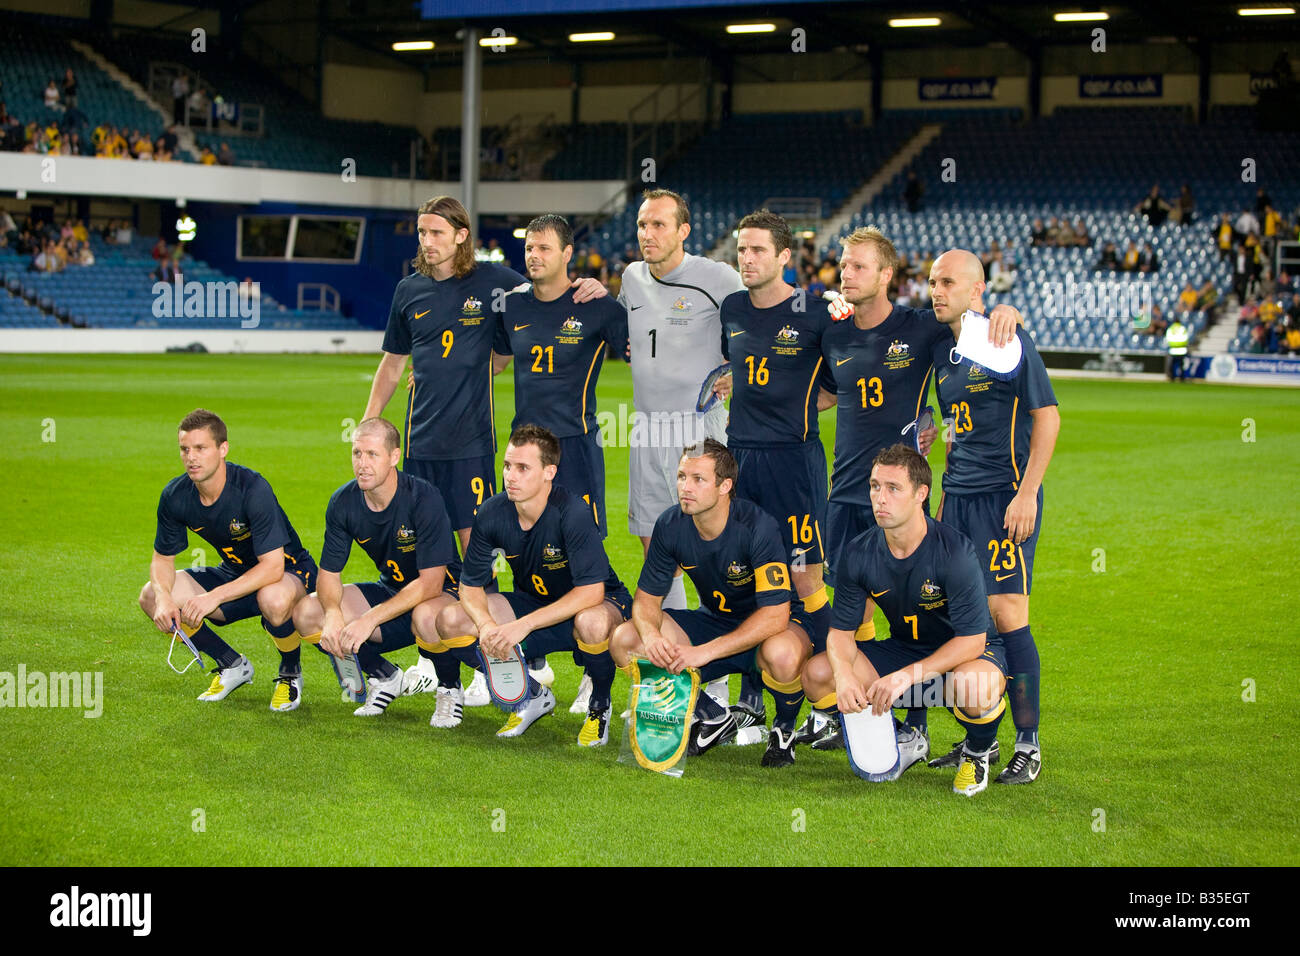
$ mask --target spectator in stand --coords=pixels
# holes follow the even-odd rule
[[[1159,184],[1152,186],[1151,192],[1134,209],[1135,213],[1145,216],[1149,223],[1155,228],[1159,228],[1166,220],[1173,208],[1159,194]]]
[[[1269,204],[1265,209],[1262,221],[1262,251],[1265,258],[1271,261],[1275,250],[1277,239],[1281,235],[1285,225],[1283,217]]]
[[[1277,277],[1277,283],[1276,290],[1278,295],[1284,297],[1288,296],[1296,291],[1293,280],[1286,270],[1282,268]]]
[[[1106,242],[1098,260],[1094,265],[1094,271],[1116,271],[1120,269],[1120,261],[1118,251],[1114,242]]]
[[[48,239],[39,253],[34,257],[30,267],[31,271],[44,272],[48,273],[60,271],[64,268],[64,261],[58,252],[58,246],[54,240]]]
[[[986,272],[989,268],[994,260],[995,255],[1000,251],[1000,246],[997,240],[993,240],[990,244],[988,251],[980,257],[982,265]],[[900,265],[904,262],[906,257],[901,261]]]
[[[1254,209],[1255,214],[1261,221],[1268,206],[1272,205],[1272,199],[1263,186],[1258,186]]]
[[[1048,223],[1044,239],[1043,245],[1053,247],[1059,245],[1059,236],[1061,228],[1061,222],[1055,217],[1051,217]]]
[[[218,154],[218,164],[225,166],[233,166],[235,163],[235,154],[227,142],[222,142]]]
[[[1140,263],[1140,253],[1134,240],[1130,240],[1126,250],[1119,270],[1128,272],[1137,270]]]
[[[63,96],[67,109],[71,110],[75,108],[77,104],[77,91],[78,87],[74,72],[71,67],[66,69],[63,86]]]
[[[1234,237],[1234,229],[1228,213],[1222,213],[1219,222],[1215,229],[1215,239],[1220,259],[1225,260],[1231,256]]]
[[[43,94],[44,106],[48,109],[61,111],[65,108],[59,103],[59,90],[55,80],[52,76]]]
[[[1091,246],[1094,240],[1089,233],[1084,218],[1080,217],[1076,219],[1073,231],[1074,233],[1074,244],[1081,247]]]
[[[173,160],[173,150],[168,148],[168,141],[165,136],[159,138],[154,145],[154,162],[169,162]]]
[[[1210,311],[1217,303],[1219,296],[1218,290],[1214,283],[1212,278],[1207,278],[1198,291],[1198,299],[1197,308],[1201,311]]]
[[[166,129],[160,138],[167,154],[174,154],[178,148],[179,142],[179,137],[176,126],[172,125]],[[155,151],[157,152],[157,146]]]
[[[169,251],[164,236],[160,235],[157,240],[151,251],[151,255],[156,261],[160,263],[169,257]]]
[[[1260,232],[1260,224],[1258,219],[1248,207],[1241,212],[1234,225],[1234,240],[1239,243],[1244,241],[1247,236],[1258,236]]]
[[[1300,326],[1293,325],[1289,325],[1283,328],[1280,338],[1279,351],[1281,354],[1300,355]]]
[[[1174,205],[1173,219],[1181,226],[1186,227],[1193,221],[1194,215],[1195,201],[1189,185],[1185,183],[1182,187],[1179,196]]]
[[[122,220],[118,223],[115,235],[114,240],[117,245],[128,245],[132,242],[133,236],[133,232],[131,224],[127,220]]]
[[[999,250],[993,253],[993,258],[987,271],[989,278],[989,290],[998,293],[1010,291],[1014,285],[1016,277],[1016,270],[1005,263],[1003,251]]]
[[[209,166],[217,164],[217,158],[209,146],[203,145],[199,161],[203,165]],[[476,250],[476,259],[479,258]]]
[[[75,155],[79,156],[85,154],[85,146],[81,139],[78,131],[74,130],[69,133],[64,145],[68,155]]]
[[[838,267],[835,261],[828,257],[823,260],[818,272],[818,277],[823,287],[827,290],[838,290],[839,276],[839,272]]]
[[[1038,246],[1043,245],[1047,245],[1047,230],[1041,218],[1036,218],[1034,221],[1031,236],[1031,245]]]
[[[1138,271],[1145,273],[1150,273],[1159,271],[1160,267],[1160,261],[1158,255],[1149,241],[1144,243],[1138,262]]]
[[[18,228],[10,213],[2,207],[0,207],[0,235],[7,236],[12,233],[17,234]]]
[[[172,85],[173,107],[173,123],[182,124],[185,120],[185,106],[190,93],[189,81],[186,75],[181,74],[173,79]]]
[[[903,192],[903,198],[909,212],[915,214],[921,209],[924,186],[917,175],[914,169],[908,171],[907,178]]]
[[[1260,301],[1258,312],[1259,319],[1272,328],[1284,314],[1283,309],[1280,303],[1273,299],[1265,298]]]
[[[147,136],[139,135],[134,143],[133,150],[135,158],[139,160],[148,160],[150,161],[154,159],[154,145],[152,140]]]
[[[1175,306],[1176,313],[1185,314],[1195,310],[1197,306],[1198,296],[1192,283],[1189,279],[1181,291]]]
[[[204,89],[200,87],[195,89],[189,96],[187,101],[188,111],[188,118],[190,125],[199,125],[205,127],[209,127],[209,108],[210,102]]]
[[[805,277],[804,286],[812,297],[819,299],[824,295],[827,290],[826,284],[822,282],[816,269],[813,263],[808,263],[805,267]]]
[[[1055,231],[1053,244],[1059,247],[1069,247],[1077,245],[1077,237],[1073,228],[1067,220],[1062,220],[1057,227]]]
[[[1293,293],[1290,301],[1285,310],[1285,314],[1289,324],[1300,327],[1300,293]]]
[[[1240,308],[1237,327],[1239,334],[1243,327],[1247,327],[1252,326],[1259,321],[1259,309],[1257,300],[1253,297],[1246,300],[1244,304]]]
[[[1259,296],[1262,301],[1266,299],[1277,299],[1277,282],[1272,277],[1271,269],[1266,265],[1264,265],[1259,282]]]

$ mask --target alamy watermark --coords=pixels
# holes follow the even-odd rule
[[[1139,315],[1150,315],[1153,303],[1152,285],[1147,282],[1075,282],[1072,273],[1066,273],[1065,282],[1045,282],[1042,287],[1042,302],[1041,315],[1048,318],[1099,317],[1129,319]]]
[[[154,296],[152,311],[155,318],[241,318],[240,327],[246,329],[258,328],[260,321],[261,284],[254,281],[184,281],[183,274],[177,271],[171,284],[161,281],[154,283],[151,291]]]
[[[48,674],[38,671],[28,672],[25,664],[20,664],[16,673],[0,670],[0,708],[63,708],[84,709],[84,718],[98,718],[103,713],[103,672],[52,672]]]

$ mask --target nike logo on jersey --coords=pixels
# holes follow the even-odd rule
[[[744,334],[744,330],[733,332],[729,333],[729,337],[735,337],[741,334]]]
[[[634,311],[642,307],[641,305],[632,305],[634,306],[630,306],[629,310]]]
[[[414,320],[418,320],[429,313],[430,310],[426,310],[423,312],[415,313],[413,317]]]
[[[999,575],[995,576],[995,581],[1000,582],[1011,577],[1015,576],[1016,572],[1012,572],[1005,575]]]
[[[508,560],[519,557],[519,553],[514,555],[504,555],[504,557]]]
[[[886,589],[880,592],[876,592],[872,591],[871,594],[872,598],[876,598],[882,596],[890,591],[892,589]]]
[[[514,331],[519,331],[530,327],[531,323],[523,325],[514,325]]]
[[[372,537],[368,537],[365,539],[357,539],[357,543],[360,545],[363,545],[369,541]]]
[[[689,570],[697,568],[697,566],[691,566],[681,565],[680,567],[684,570]]]
[[[845,359],[836,361],[836,368],[848,362],[853,360],[853,356]]]
[[[203,529],[202,525],[201,527],[195,528],[190,529],[195,533],[201,532]]]

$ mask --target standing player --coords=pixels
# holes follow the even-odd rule
[[[374,376],[363,419],[381,416],[399,381],[408,354],[413,358],[413,385],[407,402],[405,470],[425,479],[440,491],[463,554],[476,508],[494,492],[495,444],[492,397],[492,375],[505,369],[510,356],[493,352],[502,301],[508,291],[526,282],[522,275],[497,263],[476,263],[468,214],[463,205],[453,197],[439,196],[424,202],[417,212],[419,251],[412,263],[415,271],[397,284],[383,344],[384,355]],[[606,294],[598,281],[583,280],[579,301]],[[486,693],[475,681],[469,692],[475,703],[487,704]]]
[[[794,763],[794,726],[803,697],[799,673],[811,647],[799,599],[791,594],[785,547],[775,519],[752,502],[732,497],[737,475],[736,461],[724,444],[707,438],[701,444],[686,448],[680,458],[677,485],[680,504],[667,509],[656,522],[633,604],[632,620],[618,628],[610,645],[614,661],[622,668],[638,655],[677,673],[688,667],[699,668],[702,682],[734,673],[759,675],[774,697],[775,719],[761,765],[776,768]],[[688,753],[694,756],[734,738],[738,729],[736,716],[706,693],[698,695]],[[662,607],[677,567],[689,574],[702,599],[698,610]]]
[[[826,525],[827,581],[835,586],[835,564],[846,544],[874,525],[868,486],[871,463],[876,454],[898,442],[901,430],[916,419],[925,405],[933,370],[932,351],[943,330],[932,311],[891,303],[887,294],[899,260],[894,244],[875,227],[859,228],[842,240],[841,269],[841,299],[831,304],[832,315],[847,315],[825,334],[822,341],[827,372],[833,377],[837,399],[836,438]],[[926,710],[912,707],[901,747],[927,757],[929,748]],[[998,306],[991,317],[990,337],[999,342],[1009,341],[1020,313],[1009,306]],[[815,713],[801,730],[817,749],[836,746],[834,722],[819,721]],[[856,633],[858,641],[874,640],[873,604],[869,601]],[[922,435],[923,453],[937,432]]]
[[[792,236],[784,218],[762,209],[743,218],[738,225],[738,263],[745,290],[726,297],[720,309],[724,349],[731,361],[733,386],[727,430],[728,444],[739,468],[734,495],[753,502],[775,517],[787,542],[791,575],[815,653],[823,652],[829,611],[822,575],[823,537],[827,502],[827,466],[817,422],[818,411],[835,403],[835,396],[818,385],[826,380],[821,339],[831,325],[831,317],[819,299],[809,309],[806,294],[782,281],[782,273],[791,256]],[[736,713],[741,726],[764,722],[762,691],[744,676]]]
[[[689,206],[679,194],[663,188],[645,191],[637,220],[637,237],[642,260],[628,265],[623,274],[619,300],[628,310],[630,357],[636,415],[649,423],[647,440],[629,441],[629,530],[640,538],[645,553],[659,515],[677,503],[677,477],[680,449],[709,437],[725,443],[727,410],[719,403],[701,417],[694,409],[701,384],[708,374],[724,362],[718,308],[725,297],[744,288],[737,272],[729,265],[686,253],[683,244],[691,232]],[[685,609],[688,604],[679,570],[665,596],[664,607]],[[708,690],[725,698],[726,684]]]
[[[561,454],[558,440],[544,428],[529,423],[513,430],[504,455],[503,492],[483,503],[476,516],[461,577],[459,603],[442,610],[436,625],[443,641],[452,646],[470,646],[476,638],[484,652],[502,659],[518,644],[526,659],[542,658],[554,651],[577,652],[593,684],[588,712],[577,739],[580,746],[602,746],[607,742],[614,668],[609,651],[610,634],[628,617],[631,599],[611,567],[587,503],[553,482]],[[529,675],[530,698],[521,710],[511,714],[496,736],[517,737],[556,707],[553,693]],[[512,569],[516,590],[489,594],[483,588],[491,580],[494,550],[500,549]]]
[[[954,716],[968,729],[967,737],[957,757],[953,791],[969,797],[987,788],[989,758],[1003,710],[1006,667],[999,639],[988,634],[990,621],[976,552],[967,537],[925,515],[924,502],[930,491],[931,471],[925,458],[906,446],[896,445],[875,456],[869,487],[877,525],[856,537],[844,553],[838,580],[827,654],[812,658],[803,672],[809,696],[835,700],[841,713],[857,713],[870,706],[875,714],[885,713],[905,692],[917,693],[922,682],[942,676],[948,683],[944,699],[952,701]],[[891,638],[854,644],[854,633],[864,615],[871,594],[890,623]],[[904,752],[894,779],[920,757]]]
[[[1017,332],[1024,356],[1013,380],[1003,382],[964,358],[954,363],[952,349],[961,332],[963,313],[968,309],[982,312],[984,273],[979,259],[967,250],[948,250],[932,264],[929,281],[935,312],[946,332],[933,351],[938,399],[944,415],[951,418],[951,437],[939,513],[942,521],[965,534],[986,559],[981,561],[992,619],[1005,649],[1011,682],[1010,703],[1016,730],[1015,752],[996,782],[1012,784],[1033,782],[1042,767],[1038,736],[1040,659],[1029,625],[1029,597],[1043,502],[1042,484],[1060,429],[1058,404],[1044,366],[1031,338],[1021,329]],[[960,745],[951,753],[931,765],[950,765]]]
[[[200,650],[214,659],[218,665],[209,688],[197,698],[203,701],[221,701],[239,686],[252,680],[254,672],[251,662],[220,638],[207,624],[228,624],[257,615],[281,652],[281,662],[270,705],[271,711],[284,712],[297,709],[301,701],[300,639],[291,620],[294,606],[313,590],[317,567],[288,520],[266,479],[253,470],[226,461],[229,448],[226,424],[213,412],[199,408],[187,415],[179,425],[179,446],[186,473],[170,481],[160,496],[150,579],[139,596],[140,607],[165,634],[180,627]],[[222,556],[219,566],[176,571],[174,557],[187,549],[187,528],[202,537]]]
[[[563,216],[543,215],[528,224],[525,239],[525,258],[531,289],[517,290],[506,296],[502,327],[504,350],[514,357],[515,413],[512,429],[529,422],[547,428],[560,442],[561,456],[554,482],[588,502],[602,537],[607,536],[604,459],[596,418],[596,388],[607,347],[622,355],[627,347],[627,321],[625,308],[607,297],[579,304],[566,274],[573,253],[572,230]]]
[[[419,641],[422,655],[436,648],[436,614],[455,599],[443,589],[448,567],[456,561],[455,545],[440,493],[422,479],[396,469],[401,457],[400,438],[396,428],[384,418],[363,420],[353,433],[352,464],[355,478],[335,491],[328,505],[317,592],[298,604],[293,617],[298,632],[317,636],[322,649],[339,656],[355,653],[365,674],[371,678],[367,700],[353,712],[358,716],[379,716],[403,691],[403,672],[381,655]],[[348,560],[354,540],[382,573],[380,581],[343,585],[340,576]],[[453,661],[448,683],[438,685],[433,725],[460,708],[459,664]]]

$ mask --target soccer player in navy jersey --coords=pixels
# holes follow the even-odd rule
[[[559,441],[546,429],[529,423],[513,430],[504,455],[503,480],[505,491],[485,501],[476,515],[460,581],[459,603],[443,609],[436,622],[442,641],[455,646],[472,646],[476,641],[488,656],[507,658],[518,645],[527,661],[558,651],[576,653],[593,684],[587,716],[577,738],[580,747],[602,746],[607,742],[614,668],[608,646],[614,629],[629,617],[631,598],[610,565],[588,503],[553,482],[561,456]],[[521,709],[511,714],[496,736],[517,737],[556,707],[554,693],[529,675],[530,698]],[[484,588],[492,580],[492,563],[498,550],[512,570],[515,589],[507,592],[487,593]]]
[[[365,419],[354,431],[351,453],[354,478],[335,491],[328,504],[317,591],[296,606],[293,618],[299,633],[318,637],[321,649],[338,656],[356,654],[370,685],[366,701],[353,712],[358,716],[380,716],[403,690],[403,672],[381,655],[419,642],[420,652],[437,661],[436,653],[447,651],[437,642],[436,614],[455,599],[454,573],[458,568],[454,541],[440,493],[421,478],[396,470],[401,454],[399,431],[384,418]],[[439,686],[432,725],[460,707],[459,663],[448,653],[449,672]],[[340,578],[355,541],[381,574],[380,581],[343,585]]]
[[[139,606],[164,634],[182,628],[199,650],[213,658],[218,665],[209,688],[197,699],[217,702],[254,677],[253,664],[217,635],[208,624],[224,625],[258,615],[282,654],[270,706],[271,711],[287,712],[298,708],[302,690],[300,639],[291,619],[294,607],[313,589],[317,567],[286,517],[266,479],[253,470],[226,461],[229,449],[227,427],[218,415],[201,407],[188,414],[179,425],[179,446],[186,473],[170,481],[160,496],[150,579],[139,595]],[[187,549],[187,528],[207,541],[221,557],[218,567],[176,570],[174,557]]]
[[[856,229],[841,241],[841,297],[830,305],[832,316],[840,319],[822,338],[826,372],[833,377],[836,396],[836,439],[826,526],[827,581],[835,585],[835,563],[845,544],[874,525],[868,490],[870,465],[877,453],[899,441],[901,430],[916,419],[925,405],[933,376],[932,349],[943,333],[932,310],[899,305],[888,300],[888,291],[900,259],[892,242],[873,226]],[[926,757],[929,749],[926,709],[910,708],[906,722],[911,734],[899,745]],[[801,731],[800,742],[810,741],[815,750],[838,747],[834,721],[817,721],[815,712]],[[990,338],[999,344],[1010,340],[1021,314],[1012,307],[999,304],[991,313]],[[857,634],[858,641],[874,640],[873,604],[869,601]],[[926,453],[938,431],[932,429],[921,435],[922,454]]]
[[[1057,401],[1041,358],[1027,332],[1017,330],[1024,357],[1011,380],[1004,380],[951,352],[961,332],[963,314],[970,308],[981,313],[984,275],[980,260],[967,250],[949,250],[933,262],[929,280],[935,312],[944,331],[933,352],[938,400],[949,422],[950,440],[939,513],[942,522],[963,532],[979,550],[992,619],[1006,651],[1012,716],[1016,729],[1015,751],[996,781],[1009,784],[1031,783],[1040,772],[1039,717],[1040,658],[1029,624],[1029,604],[1034,556],[1041,525],[1044,477],[1061,427]],[[960,744],[947,757],[937,758],[931,765],[950,765]]]
[[[737,474],[736,461],[723,443],[709,439],[685,449],[679,463],[677,488],[679,503],[664,511],[656,521],[634,599],[631,621],[616,629],[610,648],[616,665],[626,667],[637,656],[677,673],[688,667],[698,668],[702,684],[734,672],[760,678],[775,698],[775,719],[761,765],[776,768],[794,763],[794,726],[803,697],[799,672],[810,651],[809,626],[797,596],[791,593],[785,543],[775,518],[750,501],[732,497]],[[737,717],[706,693],[698,694],[688,753],[695,756],[736,737]],[[663,604],[678,566],[690,577],[702,600],[699,610],[665,608]]]
[[[823,367],[822,338],[833,323],[824,304],[782,281],[782,272],[791,255],[793,240],[787,221],[766,209],[746,215],[738,225],[737,261],[745,290],[730,295],[721,303],[722,347],[731,364],[733,381],[726,440],[739,468],[734,496],[754,502],[775,518],[786,540],[792,583],[803,608],[814,652],[823,651],[829,610],[822,575],[823,539],[827,502],[827,465],[818,427],[818,412],[835,404],[835,395],[821,385],[834,383]],[[764,722],[762,689],[744,674],[735,711],[740,726]]]
[[[409,354],[413,364],[406,420],[404,469],[426,479],[440,491],[463,554],[476,508],[494,493],[496,439],[493,419],[492,376],[509,365],[510,355],[494,352],[505,294],[528,281],[521,274],[500,264],[475,262],[471,225],[465,207],[453,197],[437,196],[423,203],[417,212],[418,252],[412,263],[415,271],[400,281],[395,289],[383,345],[384,355],[375,373],[363,419],[381,416],[397,386]],[[578,302],[608,294],[594,278],[576,281]],[[477,681],[467,694],[486,704],[485,692]]]
[[[876,525],[854,538],[845,551],[837,582],[827,653],[810,659],[803,675],[809,696],[834,702],[841,713],[857,713],[869,707],[877,714],[887,712],[903,696],[919,692],[923,682],[942,678],[946,684],[944,697],[969,733],[957,760],[953,791],[969,797],[987,788],[989,755],[1003,711],[1006,667],[1000,640],[991,630],[979,561],[969,539],[925,514],[923,503],[930,490],[931,470],[923,456],[900,443],[876,455],[869,485]],[[854,643],[854,635],[870,599],[879,604],[889,623],[891,636],[885,640]],[[921,757],[900,750],[900,762],[893,780]],[[905,728],[895,725],[901,737]]]

